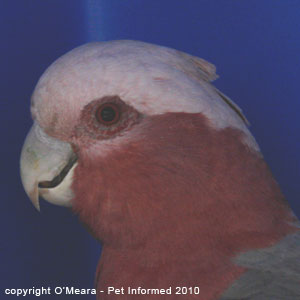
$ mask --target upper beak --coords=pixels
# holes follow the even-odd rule
[[[27,136],[22,149],[20,163],[21,179],[25,190],[30,199],[35,207],[40,211],[39,200],[39,195],[43,196],[43,198],[52,203],[70,207],[73,194],[71,189],[73,173],[76,166],[77,158],[70,144],[56,139],[49,136],[41,129],[37,123],[34,123]]]

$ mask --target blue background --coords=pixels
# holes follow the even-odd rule
[[[294,0],[163,0],[89,0],[85,1],[71,0],[28,0],[24,1],[2,0],[0,4],[1,61],[0,100],[1,167],[0,224],[1,231],[0,254],[0,299],[13,299],[17,297],[4,295],[4,288],[22,288],[56,286],[75,286],[81,288],[93,288],[94,275],[100,251],[100,245],[92,239],[69,210],[41,202],[41,213],[36,212],[22,188],[19,173],[19,154],[26,134],[32,124],[29,111],[30,96],[39,77],[48,65],[61,55],[76,46],[92,40],[135,39],[172,47],[201,57],[215,64],[220,77],[214,84],[241,106],[252,125],[251,129],[261,147],[266,159],[296,214],[300,215],[299,183],[300,175],[300,127],[299,116],[300,110],[299,91],[300,65],[300,1]],[[94,296],[72,296],[78,299],[94,299]],[[52,299],[69,297],[43,296]]]

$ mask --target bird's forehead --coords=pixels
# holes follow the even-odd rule
[[[78,119],[83,108],[92,101],[107,96],[117,95],[124,101],[142,113],[148,115],[163,114],[169,112],[203,113],[216,128],[235,127],[247,132],[244,125],[234,111],[228,107],[207,81],[215,76],[213,71],[205,73],[205,68],[199,68],[199,62],[193,57],[175,50],[140,42],[126,41],[114,41],[116,42],[92,43],[76,48],[55,61],[45,72],[40,79],[35,89],[32,99],[32,113],[42,128],[50,128],[55,131],[63,131],[66,135],[71,132]],[[213,68],[209,63],[204,67]]]

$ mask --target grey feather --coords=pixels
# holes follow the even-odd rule
[[[300,232],[290,235],[286,237],[274,246],[268,248],[247,252],[240,255],[234,259],[234,263],[249,269],[221,296],[220,300],[300,300]]]

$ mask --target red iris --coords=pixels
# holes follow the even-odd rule
[[[104,103],[97,109],[96,113],[96,117],[99,123],[103,124],[104,125],[110,125],[114,124],[118,122],[120,118],[120,111],[119,106],[113,103]]]

